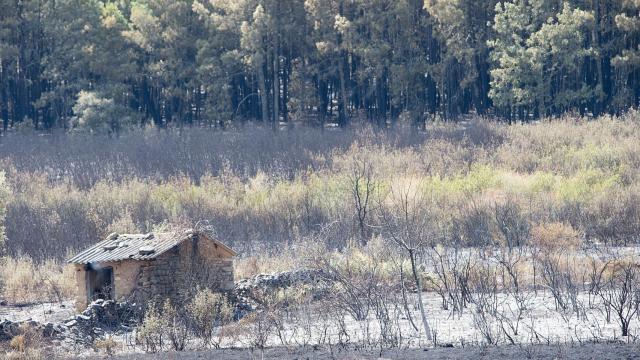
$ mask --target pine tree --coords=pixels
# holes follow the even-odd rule
[[[497,1],[451,0],[425,0],[425,8],[432,17],[438,39],[444,46],[439,47],[440,51],[440,61],[444,66],[438,68],[440,72],[435,75],[439,82],[453,88],[450,92],[464,92],[468,90],[473,91],[474,106],[478,112],[483,113],[490,107],[489,95],[489,49],[486,42],[492,37],[492,29],[488,24],[493,18]],[[450,74],[459,73],[460,81],[455,81]],[[472,104],[464,104],[465,111]]]
[[[515,112],[523,119],[528,119],[531,112],[537,117],[558,114],[566,110],[583,109],[585,101],[593,96],[592,89],[587,87],[579,75],[579,63],[593,53],[584,45],[594,18],[590,12],[572,8],[566,2],[558,15],[553,13],[555,6],[543,0],[516,0],[496,5],[496,12],[493,28],[496,34],[494,39],[489,41],[492,51],[491,57],[495,64],[491,72],[492,77],[490,95],[496,106],[506,109],[509,116]]]
[[[137,57],[143,59],[139,85],[143,107],[146,115],[151,117],[157,125],[164,126],[172,122],[185,123],[192,123],[199,112],[194,105],[199,103],[201,90],[196,71],[197,41],[204,32],[204,27],[192,10],[192,2],[187,0],[147,0],[135,2],[131,7],[130,28],[124,34],[133,44],[137,45]]]
[[[616,68],[618,75],[617,93],[615,99],[614,108],[619,109],[631,106],[637,106],[640,98],[637,88],[640,84],[640,0],[624,0],[622,6],[622,12],[616,15],[615,20],[615,25],[622,33],[619,39],[622,39],[619,52],[613,59],[613,64]]]

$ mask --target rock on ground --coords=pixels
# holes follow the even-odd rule
[[[293,286],[307,285],[311,285],[314,292],[314,297],[318,298],[322,297],[328,284],[330,283],[330,276],[321,270],[311,269],[299,269],[270,274],[261,274],[251,278],[242,280],[236,283],[230,297],[236,308],[236,317],[241,318],[249,312],[254,311],[260,307],[260,296],[265,293],[270,293]]]

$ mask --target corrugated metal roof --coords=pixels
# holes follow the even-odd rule
[[[190,231],[183,232],[173,232],[141,234],[112,234],[104,240],[85,250],[68,260],[69,263],[82,264],[119,261],[128,259],[137,260],[148,260],[156,258],[185,240],[201,234]],[[231,254],[235,255],[234,251],[225,245],[216,241],[216,243],[220,245]]]

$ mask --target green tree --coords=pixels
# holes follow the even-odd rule
[[[197,40],[205,33],[204,26],[192,9],[192,1],[188,0],[141,0],[132,4],[128,30],[123,35],[136,46],[136,57],[142,60],[140,72],[137,76],[140,100],[139,102],[146,116],[152,118],[157,125],[164,126],[171,122],[184,123],[191,123],[198,120],[201,113],[202,90],[197,73]]]
[[[627,43],[621,54],[616,59],[619,64],[626,64],[636,66],[640,64],[640,50],[637,37],[640,32],[640,18],[638,14],[640,11],[640,0],[626,0],[623,2],[625,12],[618,14],[615,18],[616,26],[626,33]]]
[[[615,20],[616,27],[623,33],[619,38],[623,39],[620,45],[619,53],[613,59],[613,63],[617,70],[619,81],[614,107],[618,109],[627,107],[637,105],[638,101],[638,94],[637,87],[640,82],[639,76],[640,68],[640,1],[636,0],[624,0],[622,6],[622,12],[616,15]]]
[[[246,74],[240,51],[240,33],[237,25],[244,20],[243,1],[219,1],[211,0],[207,2],[193,2],[193,9],[205,26],[207,35],[197,41],[197,73],[202,83],[206,95],[205,104],[205,116],[221,125],[231,122],[239,112],[256,116],[254,103],[257,103],[258,95],[246,79]]]
[[[345,40],[345,35],[351,23],[345,16],[347,4],[342,0],[332,1],[308,0],[304,2],[309,23],[313,24],[313,30],[311,34],[315,48],[313,61],[317,64],[314,70],[316,78],[322,79],[323,84],[337,83],[339,102],[339,115],[338,122],[343,125],[347,123],[349,117],[350,103],[350,87],[349,74],[350,48]],[[329,102],[325,97],[323,104],[323,110],[325,110]],[[324,117],[325,111],[320,114]]]
[[[564,3],[562,11],[553,19],[548,19],[537,32],[532,35],[527,42],[528,48],[526,52],[535,75],[534,92],[538,107],[538,114],[542,116],[562,113],[568,110],[578,110],[582,112],[588,100],[594,98],[594,88],[590,88],[582,79],[581,64],[584,59],[593,55],[593,49],[584,46],[590,33],[589,29],[593,26],[593,14],[579,9],[572,9],[568,3]]]
[[[44,122],[44,126],[52,125],[53,119],[48,113],[38,113],[33,103],[46,89],[46,84],[42,76],[44,57],[49,46],[48,42],[43,33],[50,11],[46,5],[46,1],[36,0],[38,1],[4,1],[0,3],[0,97],[3,126],[5,130],[11,125],[25,121],[31,121],[37,130]]]
[[[523,119],[528,119],[531,112],[537,117],[557,114],[567,110],[582,109],[586,100],[593,96],[592,90],[581,80],[579,64],[582,60],[592,54],[591,49],[584,46],[593,20],[593,15],[589,12],[571,8],[569,4],[565,3],[561,12],[553,15],[553,7],[549,2],[541,0],[516,0],[496,5],[496,13],[493,26],[496,37],[488,42],[492,50],[491,57],[495,64],[491,71],[491,89],[489,93],[495,105],[504,109],[509,116],[516,113]]]
[[[389,70],[389,91],[391,111],[390,116],[394,119],[401,114],[414,125],[424,123],[428,112],[437,112],[436,103],[430,102],[431,94],[436,92],[436,85],[426,74],[431,74],[437,42],[432,33],[432,23],[422,0],[407,0],[394,2],[389,15],[389,30],[388,41],[392,49]]]
[[[80,130],[87,130],[94,133],[107,133],[118,132],[134,123],[136,119],[136,114],[126,107],[118,104],[111,98],[99,92],[89,91],[80,91],[78,98],[73,107],[74,116],[72,118],[73,127]]]
[[[268,53],[270,52],[268,34],[270,18],[265,12],[264,7],[259,3],[252,14],[251,19],[243,22],[241,28],[241,48],[244,54],[244,59],[247,65],[254,71],[257,76],[258,88],[260,99],[262,121],[266,125],[269,121],[270,117],[269,112],[269,97],[267,89],[267,83]],[[274,125],[275,127],[275,120],[273,120]]]
[[[61,0],[54,2],[50,2],[41,10],[39,22],[43,28],[39,38],[43,41],[43,52],[38,64],[38,82],[42,89],[32,93],[31,103],[34,107],[34,120],[38,126],[38,118],[42,117],[44,127],[51,127],[56,123],[64,127],[68,125],[75,99],[80,91],[100,88],[103,93],[107,94],[121,105],[126,105],[128,100],[126,82],[134,73],[133,59],[120,33],[128,26],[118,7],[111,3],[105,5],[98,1]]]
[[[617,113],[637,104],[640,96],[640,25],[638,0],[397,0],[194,0],[42,0],[24,1],[13,0],[0,2],[0,113],[3,131],[27,121],[38,131],[67,126],[83,117],[73,112],[78,98],[92,94],[119,109],[138,113],[140,122],[151,121],[160,126],[204,125],[227,126],[235,122],[259,120],[274,127],[289,120],[291,110],[302,121],[319,124],[333,120],[346,127],[353,118],[386,126],[401,118],[418,125],[439,114],[443,119],[456,119],[464,114],[494,112],[503,117],[527,119],[576,111],[587,114]]]
[[[434,75],[441,87],[454,88],[456,93],[463,92],[469,90],[473,91],[474,106],[481,114],[491,106],[488,96],[489,92],[489,71],[490,67],[488,41],[492,36],[492,29],[486,25],[493,19],[497,0],[484,1],[464,0],[425,0],[424,5],[426,9],[432,17],[438,40],[445,46],[439,46],[441,66],[434,67]],[[447,100],[449,111],[452,112],[453,100],[450,95]],[[456,77],[451,74],[461,73]],[[465,109],[470,106],[465,104]]]
[[[97,77],[94,64],[101,54],[97,51],[98,35],[101,30],[101,13],[102,5],[97,1],[86,1],[62,0],[55,2],[51,2],[43,32],[49,48],[43,57],[41,62],[43,78],[47,79],[48,85],[39,98],[35,102],[36,108],[40,111],[51,113],[54,120],[62,126],[66,127],[70,117],[75,98],[80,91],[89,88]]]

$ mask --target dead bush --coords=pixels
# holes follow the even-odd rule
[[[401,320],[405,315],[405,305],[404,300],[398,288],[398,285],[396,281],[381,283],[378,291],[374,292],[371,297],[372,309],[380,332],[379,347],[384,348],[401,347],[403,344],[403,336]]]
[[[475,253],[471,251],[464,251],[455,247],[449,247],[437,246],[425,252],[430,260],[434,276],[427,278],[431,286],[441,296],[443,309],[450,310],[452,314],[461,315],[470,298],[470,279],[475,270],[478,260]]]
[[[188,343],[190,336],[187,321],[187,317],[184,312],[176,308],[169,299],[166,299],[162,308],[162,315],[163,321],[166,325],[166,335],[170,343],[173,350],[178,351],[183,351]]]
[[[305,258],[307,247],[301,240],[291,244],[287,249],[282,249],[276,254],[268,252],[260,252],[252,256],[244,257],[239,257],[234,260],[234,276],[236,280],[251,278],[261,274],[286,271],[294,269],[300,265],[301,260]]]
[[[567,225],[559,223],[538,225],[532,229],[532,243],[534,247],[534,258],[543,282],[545,286],[553,295],[557,309],[565,312],[569,310],[578,314],[581,308],[577,298],[581,287],[579,281],[584,278],[576,271],[580,268],[576,258],[576,251],[581,244],[578,234],[574,229]]]
[[[21,352],[25,351],[27,347],[26,342],[25,335],[15,335],[10,341],[10,348],[15,351]]]
[[[341,252],[335,252],[327,254],[318,254],[312,259],[314,267],[323,271],[332,282],[332,288],[330,292],[330,296],[332,300],[348,311],[355,320],[360,321],[366,320],[371,309],[371,304],[369,300],[377,285],[382,271],[381,264],[369,258],[366,252],[359,248],[355,247],[351,247]]]
[[[494,204],[493,210],[496,223],[502,237],[503,243],[509,248],[518,247],[527,244],[529,238],[530,228],[530,224],[519,205],[518,200],[509,196],[504,202]]]
[[[314,289],[309,285],[294,284],[285,288],[279,289],[275,291],[271,290],[257,290],[252,293],[252,298],[257,299],[259,303],[259,308],[268,315],[267,318],[272,322],[271,327],[274,333],[278,338],[282,346],[288,346],[294,341],[299,345],[305,345],[309,343],[313,334],[312,325],[312,305],[314,293]],[[293,324],[292,332],[287,333],[287,324]]]
[[[470,300],[473,305],[472,317],[475,328],[481,335],[486,344],[495,345],[499,342],[502,334],[498,320],[498,308],[499,304],[497,296],[498,296],[499,286],[497,282],[498,277],[494,267],[488,265],[477,267],[474,271],[473,281],[470,285],[472,286],[471,298]]]
[[[96,339],[93,344],[94,348],[98,351],[103,351],[106,356],[111,357],[115,355],[116,349],[118,347],[118,343],[111,335],[103,339]]]
[[[5,250],[5,219],[7,207],[11,194],[11,190],[8,185],[6,179],[4,171],[0,171],[0,254],[4,254]]]
[[[166,330],[169,325],[161,314],[161,310],[157,308],[155,304],[151,303],[147,308],[142,322],[138,327],[136,333],[136,343],[142,345],[144,351],[154,353],[163,350],[166,340]]]
[[[495,244],[495,227],[494,220],[489,208],[483,205],[472,202],[459,210],[460,214],[453,219],[452,228],[452,239],[458,246],[471,247],[481,247]]]
[[[205,345],[213,345],[217,347],[219,343],[217,342],[212,343],[215,328],[226,324],[232,319],[233,313],[233,309],[225,296],[221,294],[215,293],[206,287],[205,289],[199,289],[187,307],[187,311],[195,334],[202,340]]]
[[[531,237],[532,245],[548,253],[558,250],[565,251],[576,250],[581,244],[578,232],[568,225],[562,223],[554,222],[556,223],[542,224],[533,227],[531,231]]]
[[[9,342],[9,347],[11,351],[4,355],[5,359],[26,360],[35,360],[44,359],[46,354],[42,347],[45,345],[45,340],[40,332],[25,324],[22,324],[18,330],[18,335],[14,336]]]
[[[640,309],[640,268],[636,261],[632,259],[618,259],[607,262],[602,265],[595,278],[595,290],[602,300],[608,315],[611,309],[614,313],[621,330],[621,335],[626,336],[630,335],[631,323],[638,313]]]
[[[238,325],[245,329],[245,334],[246,334],[249,347],[253,350],[263,350],[267,347],[270,338],[274,333],[276,324],[273,319],[274,314],[267,310],[265,311],[260,311],[252,313],[239,321]]]
[[[636,244],[640,239],[640,189],[637,185],[624,189],[620,189],[604,194],[595,201],[593,205],[589,206],[586,211],[584,224],[586,231],[588,237],[597,241],[613,245],[621,245]]]
[[[10,351],[3,355],[3,359],[8,360],[43,360],[49,358],[43,350],[39,349],[28,349],[22,352],[16,350]]]

